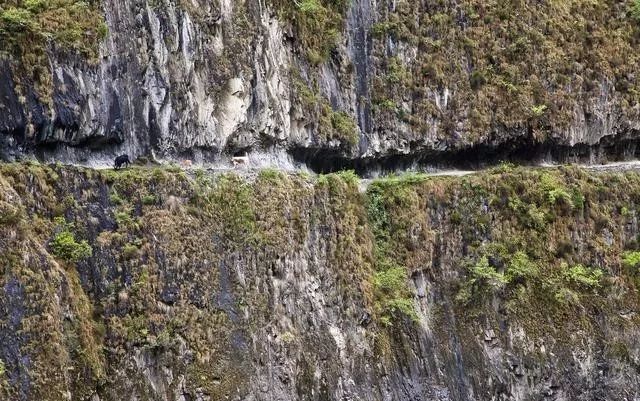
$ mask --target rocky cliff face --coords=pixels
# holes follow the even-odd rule
[[[640,387],[638,206],[640,183],[637,173],[589,175],[579,169],[527,170],[505,166],[483,174],[456,179],[409,176],[365,183],[348,173],[313,178],[268,171],[249,177],[137,168],[121,172],[15,164],[0,166],[0,398],[14,400],[465,400],[638,400]]]
[[[448,2],[302,0],[298,3],[279,0],[242,1],[216,0],[107,0],[82,3],[91,9],[74,13],[78,6],[66,0],[55,6],[11,0],[1,7],[0,38],[8,50],[0,67],[0,138],[3,159],[11,159],[26,151],[50,159],[86,162],[110,158],[121,151],[137,156],[215,161],[240,151],[266,152],[276,158],[307,162],[317,169],[334,169],[336,165],[366,166],[374,161],[380,164],[449,161],[515,156],[528,158],[548,156],[565,159],[573,155],[598,158],[634,156],[638,130],[637,68],[638,23],[625,2],[544,2],[533,6],[525,2],[490,2],[471,0]],[[74,21],[87,19],[69,32],[62,29],[71,22],[51,24],[51,20],[67,15]]]

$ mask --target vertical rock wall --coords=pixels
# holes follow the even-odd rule
[[[266,171],[250,181],[233,175],[187,177],[177,171],[133,169],[120,173],[11,164],[0,171],[0,397],[13,400],[342,400],[551,400],[638,399],[640,355],[638,337],[637,204],[640,186],[636,173],[593,175],[574,169],[558,172],[506,170],[458,179],[412,177],[374,182],[363,195],[353,175],[329,175],[318,180]]]
[[[3,159],[12,159],[26,152],[48,159],[88,163],[106,160],[122,152],[136,156],[216,162],[245,151],[270,154],[281,161],[301,160],[319,169],[382,163],[401,156],[412,162],[435,163],[442,159],[454,163],[467,159],[462,152],[479,153],[478,160],[506,157],[602,160],[635,156],[638,106],[633,91],[637,61],[633,50],[638,38],[636,22],[621,4],[545,4],[537,9],[524,4],[487,3],[468,0],[460,4],[447,2],[430,7],[422,2],[357,0],[344,5],[320,1],[315,7],[278,1],[106,0],[93,6],[102,11],[108,34],[96,44],[98,56],[93,61],[51,44],[47,49],[46,84],[37,86],[20,60],[8,54],[2,64],[0,133]],[[302,30],[300,21],[330,18],[336,30]],[[320,53],[307,43],[323,41]],[[572,17],[581,28],[570,28]]]

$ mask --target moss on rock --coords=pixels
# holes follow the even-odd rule
[[[529,169],[506,166],[465,177],[394,176],[373,181],[363,194],[359,178],[350,171],[313,178],[265,169],[254,177],[198,172],[191,176],[174,169],[133,168],[119,172],[30,164],[0,165],[0,200],[21,213],[0,225],[0,305],[14,317],[1,319],[0,331],[9,323],[11,342],[0,344],[0,355],[7,378],[26,368],[29,373],[29,390],[20,381],[0,381],[0,394],[11,400],[22,391],[40,400],[83,399],[96,392],[108,399],[134,394],[153,399],[156,391],[176,392],[178,383],[162,373],[169,368],[172,377],[185,377],[180,391],[217,398],[244,396],[252,390],[252,379],[267,362],[264,345],[254,339],[270,337],[269,348],[293,366],[304,358],[323,368],[308,368],[328,376],[327,383],[320,383],[305,370],[297,376],[316,389],[330,384],[340,356],[341,336],[361,333],[362,358],[376,361],[374,374],[393,374],[393,369],[408,364],[419,348],[413,341],[425,326],[433,331],[434,349],[449,348],[454,336],[467,361],[481,367],[484,362],[477,326],[495,327],[496,337],[523,329],[518,341],[544,341],[558,355],[579,344],[581,332],[620,360],[634,359],[626,333],[638,326],[637,318],[617,312],[638,309],[637,230],[634,224],[640,199],[640,178],[636,172],[592,174],[577,168]],[[62,218],[74,224],[72,240],[88,242],[94,252],[81,258],[56,258],[47,243],[60,231]],[[15,342],[30,365],[24,367],[9,346]],[[315,322],[297,314],[297,308],[324,316]],[[342,327],[324,328],[328,316],[339,316]],[[550,356],[537,350],[527,356],[545,361]]]

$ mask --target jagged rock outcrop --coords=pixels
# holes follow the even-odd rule
[[[506,156],[567,158],[573,155],[600,159],[635,156],[638,133],[637,68],[638,23],[625,3],[544,2],[535,6],[522,2],[485,2],[470,0],[434,4],[408,1],[288,1],[108,0],[91,3],[91,7],[105,16],[106,36],[79,35],[85,43],[64,47],[53,31],[45,36],[47,43],[38,74],[30,74],[32,58],[6,54],[0,68],[0,141],[3,159],[12,159],[24,151],[49,159],[83,162],[109,158],[118,153],[161,158],[187,158],[211,162],[240,151],[262,151],[307,162],[318,169],[336,169],[336,165],[361,166],[378,159],[392,164],[394,156],[403,155],[402,163],[466,160],[473,152],[492,159]],[[95,47],[96,56],[88,58],[72,49]],[[23,54],[35,40],[15,44]]]
[[[590,175],[578,169],[528,171],[505,166],[487,173],[456,179],[413,176],[373,181],[364,194],[352,173],[312,178],[266,170],[253,177],[196,173],[192,178],[177,170],[135,168],[120,172],[25,165],[0,165],[0,398],[15,400],[352,400],[639,400],[640,379],[638,209],[640,182],[637,173]]]

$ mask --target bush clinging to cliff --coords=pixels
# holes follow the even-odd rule
[[[623,262],[627,267],[632,268],[638,268],[640,265],[640,251],[627,251],[623,256]]]
[[[77,241],[73,232],[73,225],[67,222],[61,217],[55,219],[55,221],[59,231],[52,240],[50,244],[53,254],[65,261],[70,262],[76,262],[89,257],[92,255],[92,249],[86,240]]]
[[[293,26],[301,49],[306,52],[308,60],[313,64],[318,64],[326,60],[337,42],[343,27],[343,19],[349,2],[345,0],[304,0],[300,1],[278,0],[269,0],[278,12],[282,21]]]
[[[388,211],[389,203],[393,201],[380,182],[374,184],[367,192],[366,200],[368,221],[371,227],[375,242],[374,254],[375,262],[375,272],[373,281],[375,292],[375,299],[378,316],[383,325],[389,325],[404,315],[414,321],[418,319],[413,300],[413,294],[408,285],[409,278],[407,268],[401,265],[401,259],[394,253],[396,237],[392,233],[392,212]]]

